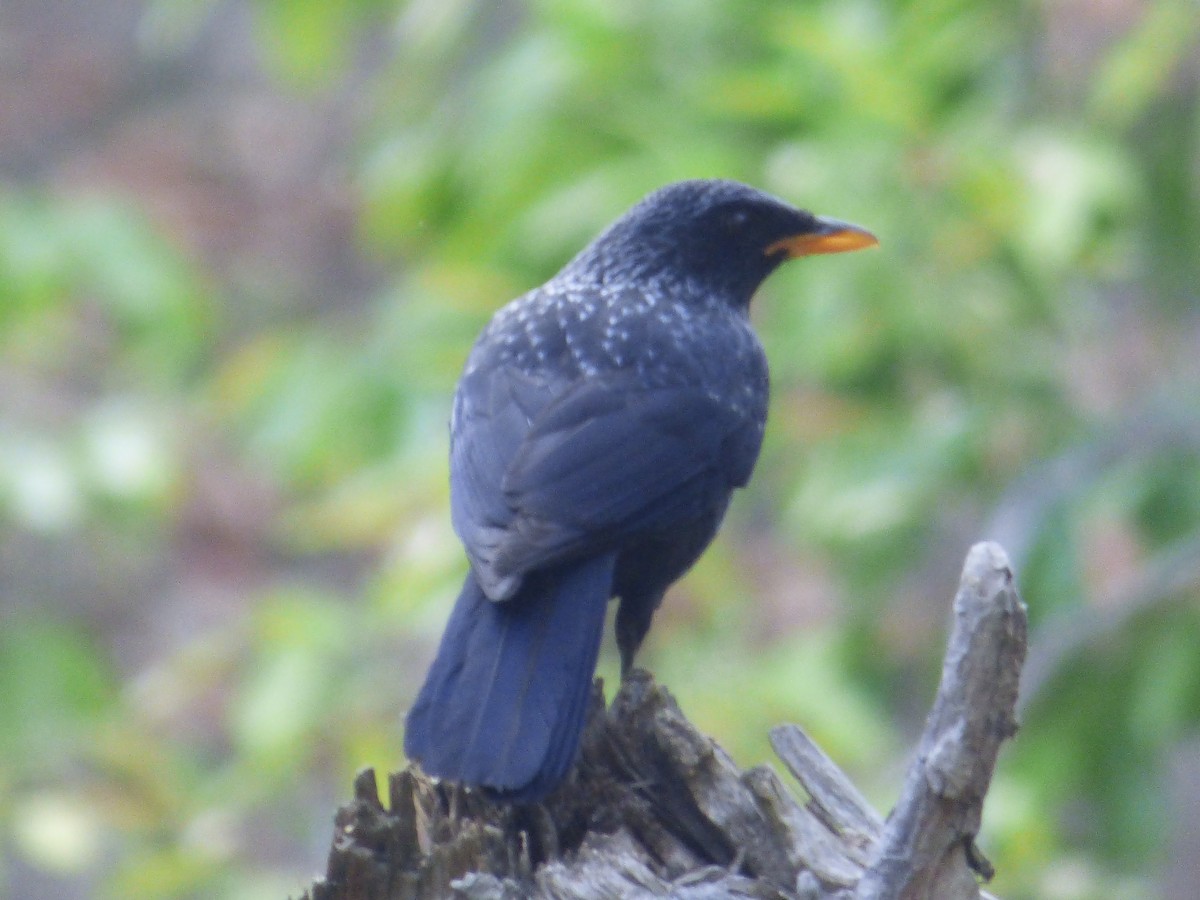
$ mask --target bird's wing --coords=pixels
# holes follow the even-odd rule
[[[525,573],[561,561],[618,546],[623,537],[642,531],[669,527],[702,515],[748,479],[761,443],[762,423],[690,386],[648,388],[630,374],[591,378],[565,386],[533,383],[528,376],[494,373],[488,388],[487,415],[477,402],[456,425],[452,465],[456,485],[455,522],[488,595],[499,600],[513,593]]]
[[[456,529],[470,550],[472,533],[478,528],[505,528],[515,514],[504,496],[501,485],[515,456],[527,437],[534,421],[559,393],[566,389],[566,381],[533,375],[514,368],[489,367],[464,374],[456,393],[451,422],[451,446],[450,450],[452,517]]]
[[[514,368],[489,366],[464,374],[456,393],[451,422],[450,472],[452,521],[488,597],[504,600],[520,586],[521,577],[502,577],[495,573],[494,559],[516,514],[505,496],[502,485],[509,468],[539,414],[566,385],[561,379],[538,377]]]

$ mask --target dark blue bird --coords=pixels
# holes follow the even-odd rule
[[[810,214],[735,181],[687,181],[664,187],[634,206],[547,283],[501,308],[474,344],[458,387],[451,420],[451,498],[453,524],[472,565],[419,696],[407,717],[405,750],[428,774],[480,787],[513,802],[535,802],[562,781],[575,759],[610,598],[620,598],[615,627],[623,673],[628,671],[666,589],[694,563],[716,533],[734,489],[747,484],[759,452],[768,409],[767,361],[747,316],[750,299],[762,281],[785,259],[869,247],[877,240],[862,228]]]

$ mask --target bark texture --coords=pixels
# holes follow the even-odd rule
[[[425,898],[581,900],[663,897],[702,900],[749,898],[956,900],[981,897],[978,882],[990,876],[990,866],[973,844],[1001,742],[1014,734],[1018,679],[1025,653],[1026,619],[1003,549],[981,542],[968,555],[954,606],[954,621],[939,689],[899,800],[885,823],[840,770],[796,725],[779,726],[770,735],[775,752],[803,791],[795,793],[770,766],[741,771],[717,744],[690,725],[669,693],[640,670],[626,679],[607,711],[597,683],[577,765],[569,780],[540,805],[517,807],[494,803],[479,791],[433,782],[413,767],[391,775],[386,809],[378,797],[374,772],[366,769],[355,780],[355,800],[339,809],[326,876],[312,885],[305,900],[421,900]]]

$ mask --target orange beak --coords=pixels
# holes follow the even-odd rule
[[[774,242],[766,248],[765,252],[768,256],[782,252],[790,259],[811,255],[847,252],[876,246],[880,243],[873,233],[858,226],[831,218],[816,217],[818,228],[813,231],[787,237]]]

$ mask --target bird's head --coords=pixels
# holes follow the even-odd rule
[[[867,230],[838,220],[817,216],[738,182],[723,180],[697,180],[674,183],[655,191],[625,213],[563,270],[573,278],[594,277],[599,281],[696,288],[711,299],[716,297],[736,306],[746,306],[757,287],[781,262],[802,256],[849,251],[877,245],[877,239]]]

